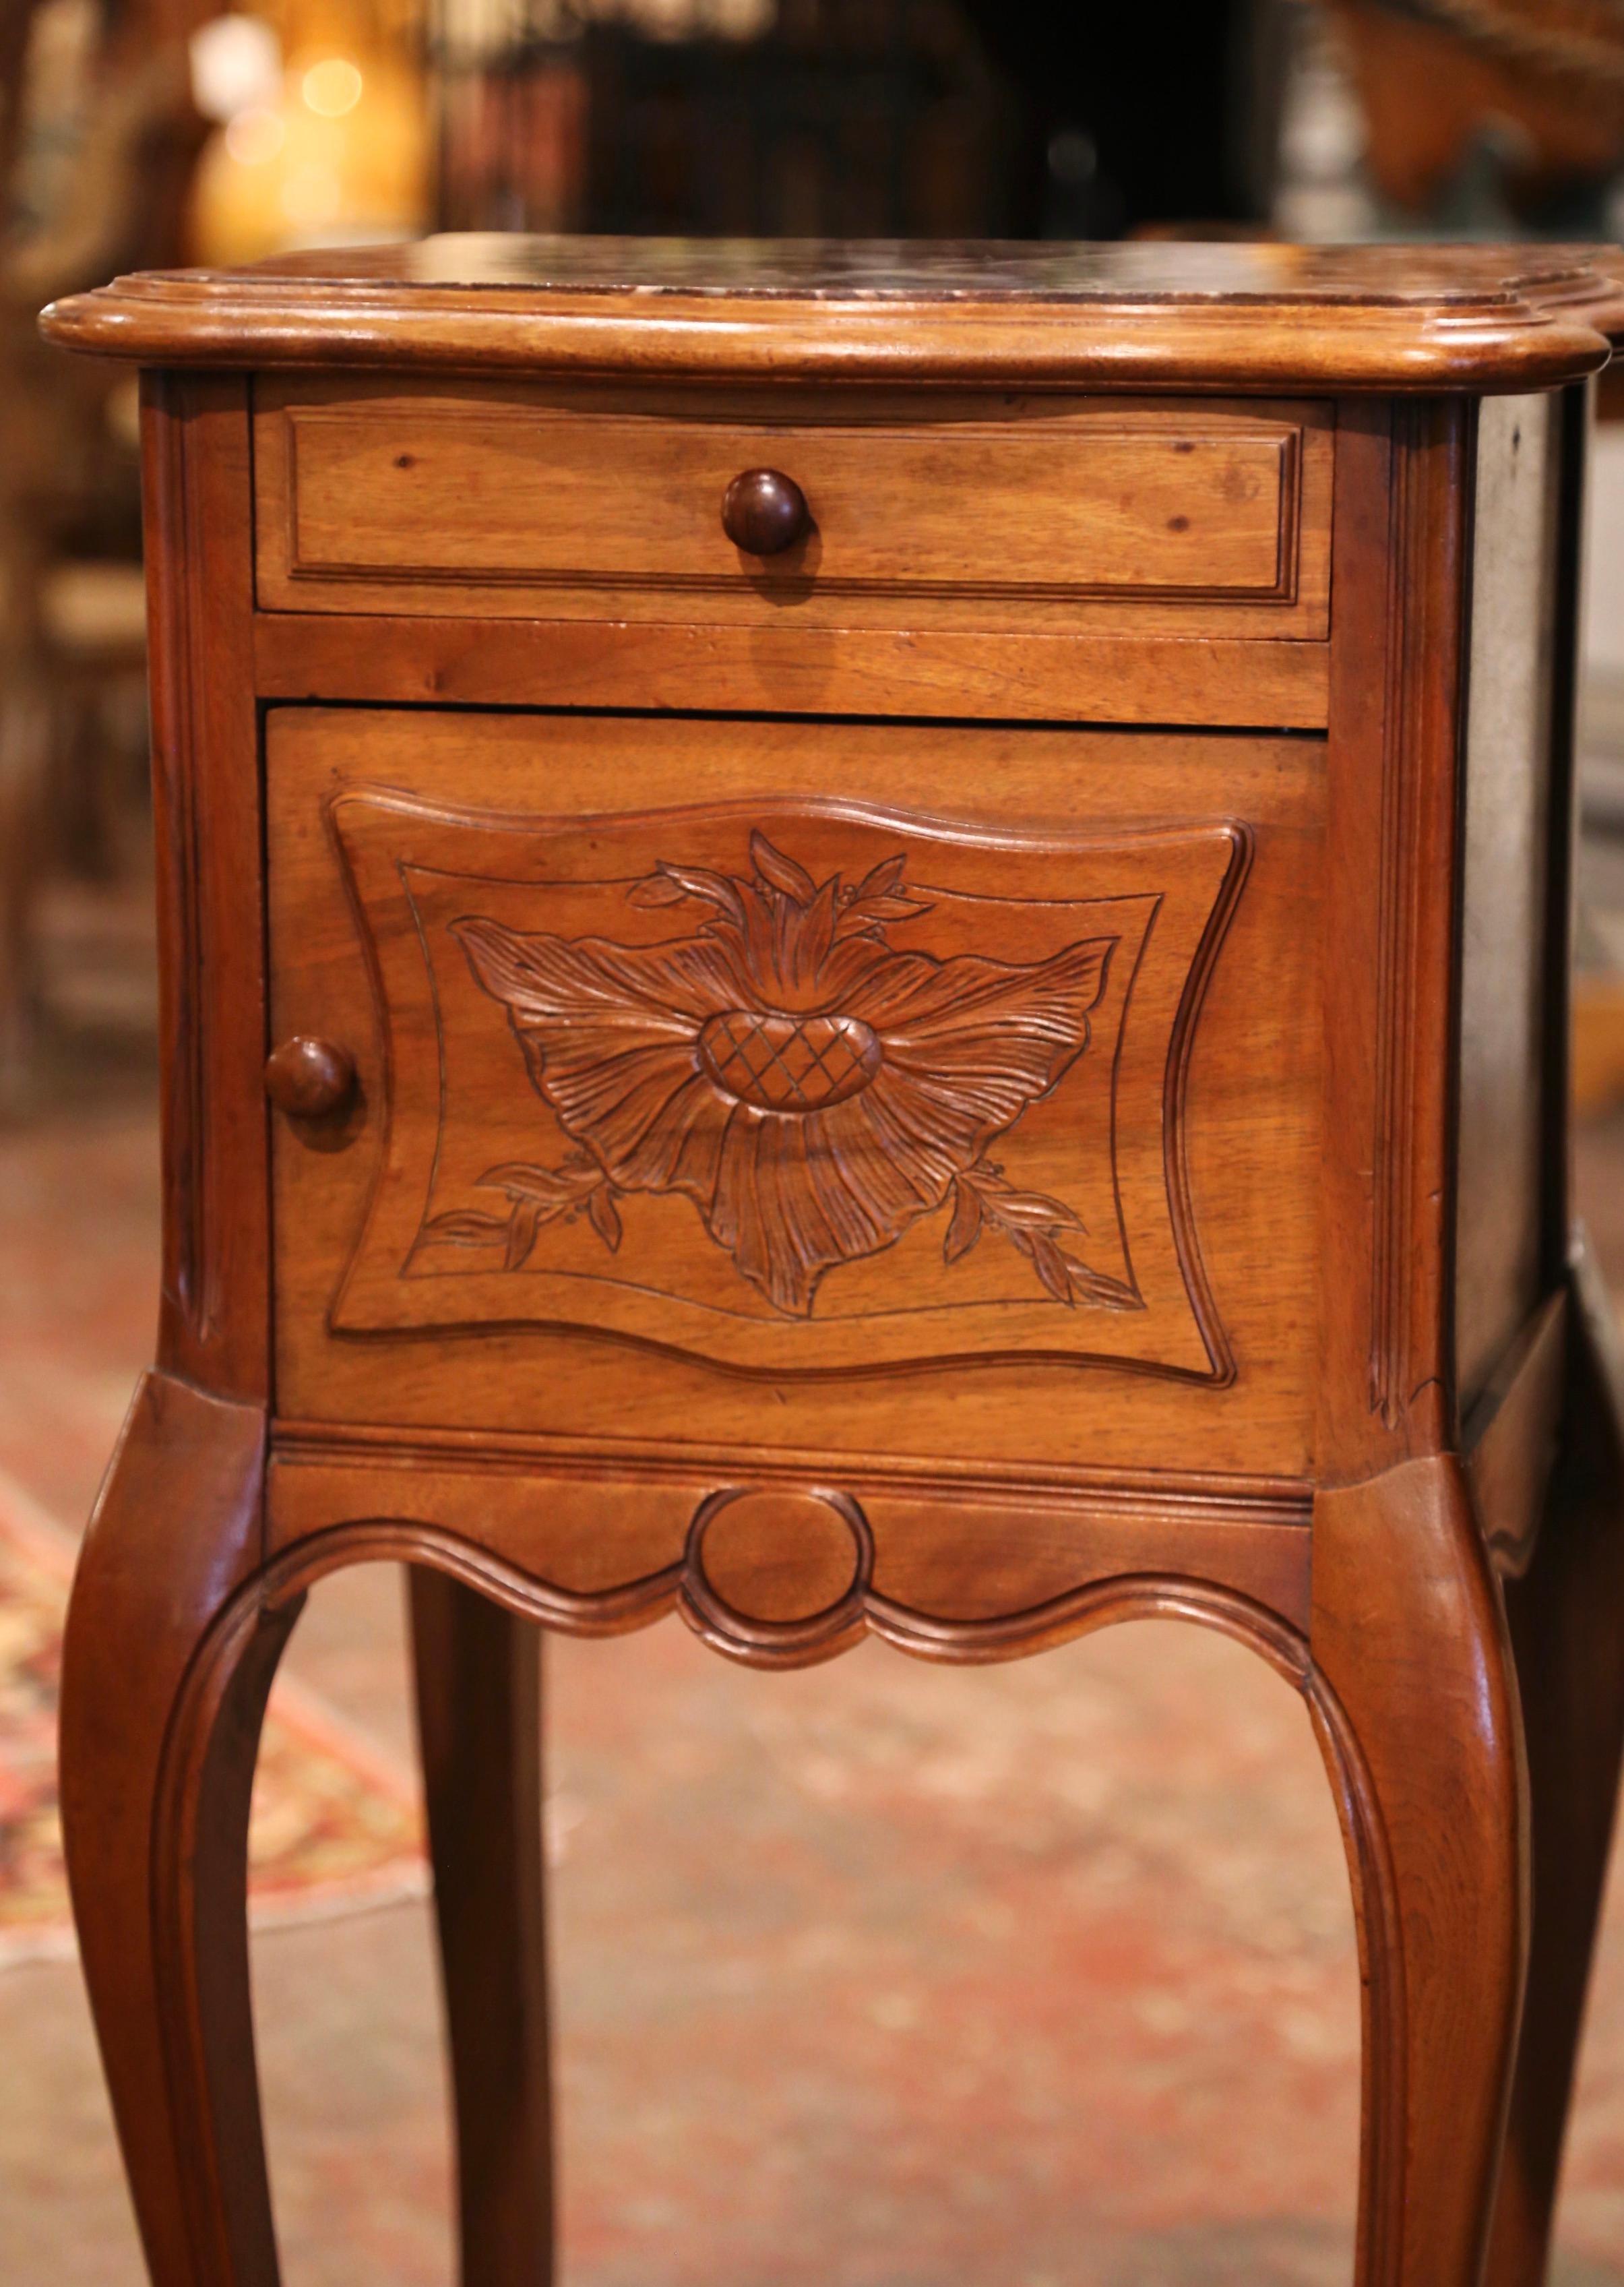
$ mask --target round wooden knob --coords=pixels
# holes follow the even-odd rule
[[[724,496],[721,520],[728,536],[742,551],[764,558],[791,548],[805,533],[810,521],[806,496],[793,479],[773,469],[745,471],[732,480]]]
[[[356,1066],[347,1050],[327,1041],[308,1036],[293,1036],[275,1049],[266,1063],[264,1078],[267,1093],[277,1108],[291,1117],[304,1119],[327,1118],[343,1110],[351,1099],[356,1081]]]

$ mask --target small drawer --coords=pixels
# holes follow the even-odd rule
[[[1211,401],[1169,405],[1031,397],[885,398],[875,392],[608,397],[538,388],[261,384],[256,428],[259,598],[263,608],[826,626],[1002,628],[1325,637],[1331,436],[1324,408]],[[761,471],[769,517],[753,530],[728,510],[730,487]]]

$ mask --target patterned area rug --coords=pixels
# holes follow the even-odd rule
[[[427,1887],[418,1796],[413,1779],[305,1688],[285,1679],[273,1690],[262,1741],[250,1827],[251,1915],[256,1926],[326,1917],[423,1894]],[[74,1941],[62,1852],[56,1773],[56,1727],[63,1622],[73,1563],[73,1543],[18,1488],[0,1476],[0,1969],[25,1960],[72,1957]]]

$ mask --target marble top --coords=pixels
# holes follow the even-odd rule
[[[825,300],[1384,304],[1397,305],[1479,303],[1580,279],[1599,249],[1560,246],[1409,243],[1305,247],[1275,242],[1140,241],[1099,242],[703,239],[461,233],[432,236],[411,243],[292,254],[215,277],[343,284]],[[1611,252],[1624,273],[1624,248]]]

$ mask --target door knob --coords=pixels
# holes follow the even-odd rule
[[[721,518],[727,536],[744,552],[765,558],[791,548],[807,531],[810,516],[805,495],[792,479],[772,469],[753,469],[737,475],[726,489]]]
[[[264,1079],[268,1096],[276,1107],[290,1117],[307,1120],[329,1117],[343,1110],[352,1098],[357,1072],[353,1059],[343,1048],[317,1037],[299,1035],[288,1039],[273,1050],[265,1065]]]

